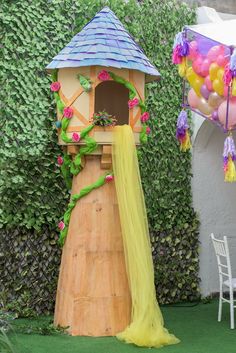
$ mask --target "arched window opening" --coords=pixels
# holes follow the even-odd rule
[[[116,125],[120,125],[129,124],[129,111],[128,106],[129,94],[129,90],[123,85],[114,81],[104,81],[98,85],[95,89],[95,112],[104,111],[104,110],[109,114],[113,115],[117,120]]]

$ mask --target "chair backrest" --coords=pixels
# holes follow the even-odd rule
[[[220,280],[222,280],[222,277],[226,277],[230,282],[232,279],[232,275],[230,259],[227,238],[225,235],[222,240],[220,240],[215,238],[213,233],[211,233],[210,237],[211,237],[217,259],[218,268],[219,272]]]

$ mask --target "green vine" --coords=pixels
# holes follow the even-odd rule
[[[131,100],[138,96],[140,96],[139,95],[133,84],[128,81],[122,77],[119,76],[110,71],[108,71],[108,73],[113,80],[125,86],[129,91],[129,99]],[[146,123],[142,123],[142,129],[139,136],[141,144],[142,143],[143,144],[147,143],[148,139],[147,129],[148,127]],[[138,106],[140,107],[141,111],[142,114],[146,112],[147,110],[147,108],[144,101],[139,97],[139,101]]]
[[[135,88],[130,82],[119,76],[110,71],[108,71],[108,73],[112,79],[118,83],[119,83],[125,86],[129,91],[129,99],[131,99],[135,98],[138,94]]]
[[[78,74],[77,77],[79,81],[85,92],[89,92],[90,91],[92,87],[91,80],[87,77],[80,74]]]
[[[112,175],[114,174],[110,172],[106,172],[104,176],[99,177],[97,181],[82,189],[81,190],[79,194],[76,194],[72,195],[71,200],[64,215],[63,219],[64,223],[64,227],[62,231],[61,229],[60,236],[58,242],[60,246],[63,246],[66,238],[67,236],[70,219],[72,211],[74,208],[78,200],[90,193],[91,191],[100,187],[106,183],[106,178],[108,175]]]

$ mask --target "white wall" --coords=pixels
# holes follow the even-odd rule
[[[192,163],[192,170],[193,176],[192,181],[193,205],[199,216],[200,222],[200,266],[201,292],[204,297],[212,293],[217,292],[219,288],[217,266],[215,256],[212,245],[209,238],[209,233],[214,232],[216,236],[220,238],[224,235],[229,236],[229,242],[233,271],[236,277],[236,183],[229,184],[224,182],[223,164],[222,157],[224,141],[226,135],[216,126],[196,114],[193,114],[193,147],[192,152],[193,156]],[[198,23],[217,22],[222,20],[214,9],[202,7],[198,9]],[[236,133],[234,137],[236,142]]]
[[[193,171],[192,187],[194,207],[199,216],[201,224],[200,227],[200,267],[201,289],[202,295],[206,296],[213,292],[217,292],[219,287],[218,282],[218,274],[215,256],[212,245],[208,236],[212,231],[218,238],[222,238],[224,234],[229,237],[229,242],[233,268],[236,275],[236,183],[224,183],[224,174],[222,166],[222,153],[225,135],[218,127],[205,120],[199,131],[194,142],[193,149],[192,169]],[[236,142],[236,134],[234,136]]]

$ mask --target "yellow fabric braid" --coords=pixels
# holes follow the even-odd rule
[[[160,347],[166,345],[179,343],[179,341],[176,337],[168,332],[163,325],[163,318],[158,304],[156,298],[154,282],[154,273],[149,236],[147,217],[145,203],[141,183],[138,163],[133,133],[130,126],[124,125],[114,127],[113,160],[113,168],[122,230],[127,272],[131,294],[132,302],[132,306],[131,323],[125,330],[117,335],[117,338],[128,343],[133,343],[139,346],[154,347]]]

